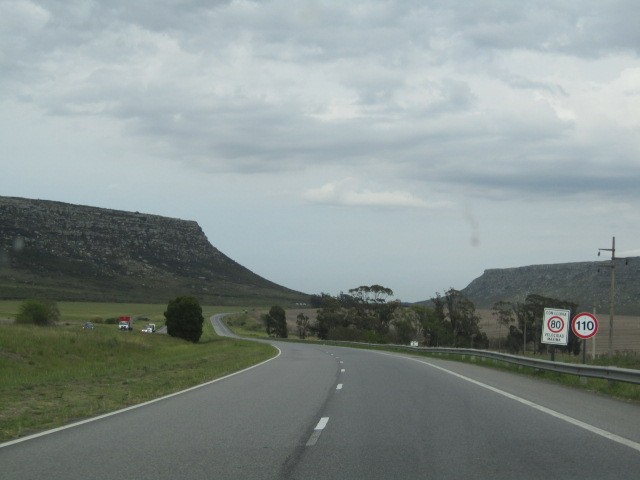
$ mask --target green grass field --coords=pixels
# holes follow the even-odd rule
[[[225,318],[226,324],[231,328],[233,332],[242,337],[259,338],[268,338],[264,325],[260,317],[262,311],[256,310],[250,310],[236,313]]]
[[[205,319],[203,336],[197,345],[161,334],[144,334],[139,331],[147,322],[141,322],[133,332],[119,332],[116,326],[96,323],[95,330],[83,330],[83,322],[123,315],[143,315],[160,326],[164,325],[164,305],[95,304],[91,303],[58,303],[62,318],[56,327],[44,327],[12,324],[8,319],[14,317],[21,302],[2,301],[0,305],[0,368],[0,442],[142,402],[223,376],[274,356],[277,351],[268,345],[217,337],[208,319],[213,313],[241,311],[241,307],[202,307]]]

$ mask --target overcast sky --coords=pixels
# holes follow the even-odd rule
[[[335,294],[361,285],[382,284],[404,301],[421,301],[451,287],[461,289],[487,269],[550,263],[596,260],[597,248],[609,247],[615,234],[619,255],[640,255],[640,1],[443,1],[148,1],[0,0],[0,195],[36,198],[197,220],[213,246],[256,273],[289,288],[306,292]]]

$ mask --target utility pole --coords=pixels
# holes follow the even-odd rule
[[[615,287],[615,235],[612,239],[612,248],[602,248],[598,249],[598,257],[601,251],[611,251],[611,262],[609,266],[611,270],[610,301],[609,324],[609,329],[608,350],[609,358],[612,358],[613,354],[613,335],[614,313]]]

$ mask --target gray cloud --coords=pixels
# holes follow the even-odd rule
[[[443,1],[326,3],[276,1],[268,2],[35,2],[14,0],[2,4],[2,86],[14,100],[32,104],[54,116],[110,118],[153,153],[208,171],[273,172],[297,170],[324,164],[355,166],[368,163],[387,163],[395,174],[482,192],[537,192],[553,178],[573,179],[603,194],[623,191],[633,196],[637,170],[603,177],[597,168],[583,168],[588,160],[605,158],[614,165],[625,165],[640,152],[636,141],[614,142],[628,133],[614,126],[593,136],[600,111],[575,112],[582,106],[573,98],[589,94],[591,72],[598,70],[597,60],[626,54],[638,69],[637,51],[640,35],[635,22],[640,7],[633,1],[562,3],[543,0],[526,4],[484,1],[462,6]],[[577,80],[552,71],[564,59],[574,63],[587,78]],[[523,55],[531,55],[550,70],[530,69]],[[636,94],[619,90],[619,101]],[[631,118],[631,128],[638,128],[640,120]],[[597,101],[597,91],[585,100]]]

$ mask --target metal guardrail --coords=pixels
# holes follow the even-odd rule
[[[416,347],[401,345],[364,343],[339,341],[334,343],[357,345],[362,345],[382,347],[391,347],[402,350],[427,353],[456,355],[485,358],[531,368],[584,377],[594,378],[640,385],[640,370],[626,369],[615,367],[595,366],[589,365],[564,363],[500,353],[483,350],[456,348]]]
[[[596,366],[579,364],[572,364],[506,354],[484,350],[456,348],[424,347],[417,347],[393,344],[380,344],[332,340],[328,342],[344,345],[383,347],[391,347],[395,349],[415,352],[456,355],[485,358],[530,368],[583,377],[602,379],[614,382],[620,382],[640,385],[640,370],[626,369],[615,367]]]

